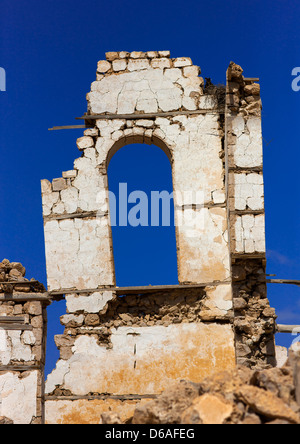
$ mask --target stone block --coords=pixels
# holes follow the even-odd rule
[[[225,420],[229,418],[233,412],[233,405],[220,395],[216,395],[208,393],[194,399],[191,406],[183,412],[181,422],[183,424],[194,424],[219,425],[224,424]]]
[[[128,70],[131,71],[136,71],[148,69],[150,67],[149,60],[147,59],[130,59],[128,63]]]
[[[146,57],[146,53],[145,53],[141,51],[134,51],[130,53],[130,58],[135,59],[141,59]]]
[[[158,56],[158,52],[156,51],[148,51],[147,53],[147,57],[150,59],[157,58]]]
[[[100,73],[105,73],[111,69],[111,63],[109,63],[109,62],[105,60],[101,60],[100,62],[99,60],[97,67],[97,71]]]
[[[77,295],[76,294],[72,295],[67,295],[66,297],[67,309],[69,313],[74,313],[82,311],[89,313],[98,313],[103,310],[106,305],[109,301],[113,299],[113,293],[110,291],[104,291],[102,292],[96,292],[89,296],[89,297]]]
[[[92,137],[88,136],[84,136],[82,137],[77,139],[77,146],[79,150],[81,150],[95,146],[94,145],[94,141]]]
[[[226,198],[225,193],[223,190],[217,190],[213,192],[212,195],[213,202],[216,204],[220,204],[224,203]]]
[[[108,61],[112,61],[119,58],[119,53],[117,52],[107,52],[106,55],[106,60]]]
[[[183,68],[183,75],[186,77],[198,77],[200,75],[201,71],[200,67],[195,65],[193,66],[187,66]]]
[[[112,62],[113,71],[118,72],[118,71],[122,71],[126,70],[127,66],[127,62],[126,59],[117,59]]]
[[[254,83],[250,85],[246,85],[244,89],[246,96],[259,96],[260,94],[260,85],[256,83]]]
[[[84,131],[84,135],[86,136],[97,137],[99,134],[99,132],[97,128],[96,127],[94,128],[88,128],[88,129]]]
[[[51,182],[47,181],[49,180],[43,179],[45,180],[41,180],[41,188],[42,194],[48,194],[52,192],[52,186]]]
[[[129,57],[130,55],[130,53],[126,51],[121,51],[119,54],[119,58],[121,59],[125,59]]]
[[[193,65],[192,64],[191,58],[181,57],[179,58],[174,59],[173,64],[173,65],[175,68],[179,68],[189,66]]]
[[[62,177],[65,179],[71,179],[76,178],[78,172],[76,171],[78,170],[68,170],[70,171],[66,171],[62,173]]]
[[[170,51],[158,51],[159,58],[160,57],[165,58],[169,58],[170,56]]]
[[[171,68],[172,64],[171,60],[167,58],[156,58],[151,60],[151,66],[154,68],[161,68],[159,69]]]
[[[52,184],[52,188],[53,192],[58,192],[63,190],[67,188],[66,180],[63,178],[55,178],[57,179],[53,179]]]

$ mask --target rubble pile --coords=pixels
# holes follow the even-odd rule
[[[26,273],[26,269],[21,263],[17,262],[11,262],[7,259],[4,259],[0,264],[0,293],[5,293],[22,292],[26,293],[33,292],[45,292],[44,285],[38,282],[33,278],[29,280],[25,278]]]

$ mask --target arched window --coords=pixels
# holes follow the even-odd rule
[[[172,284],[178,284],[176,241],[175,232],[172,175],[171,164],[166,154],[156,146],[136,143],[122,147],[111,158],[108,168],[108,176],[110,211],[111,219],[116,280],[117,286],[130,286]]]

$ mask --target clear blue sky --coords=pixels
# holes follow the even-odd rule
[[[40,179],[60,177],[62,171],[72,169],[74,159],[80,155],[76,147],[76,139],[82,135],[82,130],[47,132],[49,126],[75,124],[74,118],[86,112],[86,95],[95,76],[97,61],[104,58],[107,51],[170,50],[172,57],[188,56],[201,67],[203,77],[211,77],[215,83],[224,83],[226,70],[231,59],[241,65],[247,77],[258,76],[261,80],[263,107],[264,164],[268,261],[268,272],[283,278],[300,279],[299,196],[300,132],[299,128],[300,94],[291,90],[292,69],[300,65],[300,2],[284,0],[254,0],[250,2],[239,0],[194,0],[126,1],[30,0],[24,2],[13,0],[0,0],[0,67],[5,68],[7,76],[7,92],[0,92],[0,199],[1,207],[0,230],[0,257],[22,262],[27,268],[29,278],[34,277],[46,284],[45,260],[40,188]],[[131,233],[114,230],[114,243],[118,285],[176,282],[176,261],[173,229],[135,230],[135,244]],[[117,187],[118,182],[128,182],[131,189],[154,190],[171,189],[170,167],[164,154],[154,147],[152,152],[132,146],[122,149],[112,160],[109,173],[111,186]],[[300,287],[268,285],[270,302],[276,308],[280,323],[300,323]],[[49,343],[47,372],[53,367],[57,355],[50,336],[63,330],[56,323],[59,315],[65,311],[61,302],[49,309]],[[279,335],[278,343],[289,345],[294,337]],[[157,254],[159,244],[161,253]]]

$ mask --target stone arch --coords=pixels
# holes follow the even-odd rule
[[[98,62],[97,78],[87,96],[89,121],[93,126],[84,132],[84,136],[76,142],[83,155],[74,161],[74,170],[66,173],[65,177],[54,180],[52,184],[47,181],[43,181],[43,202],[44,206],[48,283],[51,290],[66,288],[88,289],[114,285],[113,260],[108,210],[97,197],[108,190],[107,167],[114,153],[125,144],[134,143],[156,144],[168,155],[172,166],[173,189],[175,193],[176,215],[204,219],[204,223],[191,230],[182,225],[177,228],[178,271],[180,283],[194,283],[228,279],[230,275],[228,235],[222,138],[224,133],[215,97],[203,92],[203,80],[199,75],[200,69],[188,58],[171,59],[168,51],[143,53],[107,53],[107,60]],[[185,191],[195,194],[186,202],[176,198]],[[200,190],[203,196],[200,208],[196,193]],[[75,270],[73,274],[67,273],[70,268]],[[101,218],[101,226],[97,225],[97,219]],[[91,249],[86,260],[86,249]],[[57,238],[62,243],[57,247]]]
[[[137,135],[136,129],[134,128],[128,132],[126,136],[122,136],[119,140],[117,140],[109,150],[107,154],[106,163],[106,169],[108,169],[109,164],[113,156],[123,147],[127,145],[138,143],[140,144],[155,145],[161,149],[167,156],[172,166],[173,159],[172,156],[172,152],[167,143],[160,137],[156,135],[153,135],[153,131],[150,131],[145,128],[141,128],[141,129]]]

